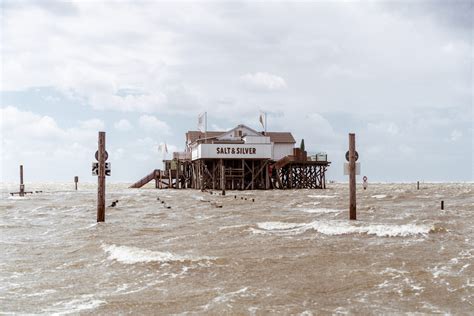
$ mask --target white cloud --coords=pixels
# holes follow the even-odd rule
[[[150,115],[142,115],[139,119],[139,126],[144,130],[149,132],[153,132],[159,134],[163,133],[169,135],[171,134],[171,129],[169,125],[165,122],[160,120],[154,116]]]
[[[450,137],[451,141],[455,142],[463,136],[463,133],[460,131],[456,129],[451,132]]]
[[[1,158],[3,166],[10,166],[2,170],[2,177],[11,177],[12,171],[10,167],[22,163],[29,169],[28,178],[41,175],[47,178],[56,178],[61,175],[81,169],[88,170],[90,161],[93,157],[97,144],[97,131],[104,126],[103,122],[97,119],[93,119],[82,121],[77,121],[75,126],[64,128],[60,127],[54,118],[23,110],[10,106],[0,109],[1,144],[2,150]]]
[[[120,131],[128,131],[132,129],[133,128],[130,122],[126,119],[122,119],[114,123],[115,130],[116,129]]]
[[[286,81],[282,77],[275,75],[267,73],[262,72],[258,72],[253,74],[249,73],[241,76],[241,80],[249,87],[253,89],[270,91],[279,90],[283,89],[287,87]]]
[[[393,122],[389,122],[383,121],[385,122],[370,123],[368,124],[368,128],[369,132],[378,133],[376,134],[382,133],[387,134],[393,136],[399,134],[400,130],[398,126]]]
[[[98,119],[94,118],[96,119],[92,119],[83,121],[79,121],[79,126],[81,129],[98,130],[96,131],[104,130],[105,126],[105,124],[102,120]]]

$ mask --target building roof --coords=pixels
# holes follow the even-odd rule
[[[290,143],[294,144],[296,142],[293,136],[290,132],[267,132],[266,135],[270,137],[270,141],[274,143]],[[188,131],[186,134],[186,139],[188,143],[192,143],[199,139],[205,138],[205,133],[198,131]],[[208,131],[206,136],[209,138],[215,138],[227,132],[228,131]]]

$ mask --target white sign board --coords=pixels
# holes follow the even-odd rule
[[[97,162],[93,162],[92,165],[92,175],[94,176],[98,176],[99,174],[98,167],[99,163]],[[105,162],[105,174],[106,176],[110,176],[111,174],[111,163],[109,162]]]
[[[192,149],[192,160],[201,159],[272,159],[272,144],[201,144]]]
[[[349,175],[349,163],[344,163],[344,175]],[[356,175],[360,175],[360,163],[355,162],[357,163],[355,163],[356,169]]]

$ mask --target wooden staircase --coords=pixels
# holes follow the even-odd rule
[[[151,181],[157,178],[157,177],[159,173],[159,169],[155,169],[149,174],[144,177],[130,186],[129,188],[140,188],[142,187]]]

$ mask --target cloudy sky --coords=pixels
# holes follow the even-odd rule
[[[268,129],[272,131],[292,131],[298,143],[304,137],[307,150],[314,152],[325,151],[332,162],[328,179],[344,180],[342,165],[348,144],[348,132],[355,132],[363,175],[367,175],[370,181],[473,181],[473,1],[402,1],[241,2],[75,1],[3,1],[1,5],[1,181],[18,182],[18,164],[25,164],[25,181],[71,181],[76,174],[83,181],[95,181],[89,170],[97,144],[97,130],[107,131],[107,148],[112,166],[112,175],[107,181],[132,182],[160,166],[164,155],[158,152],[159,143],[166,142],[170,151],[183,149],[185,131],[196,128],[198,113],[208,111],[208,127],[212,130],[229,129],[240,123],[261,130],[258,121],[259,110],[268,112]]]

